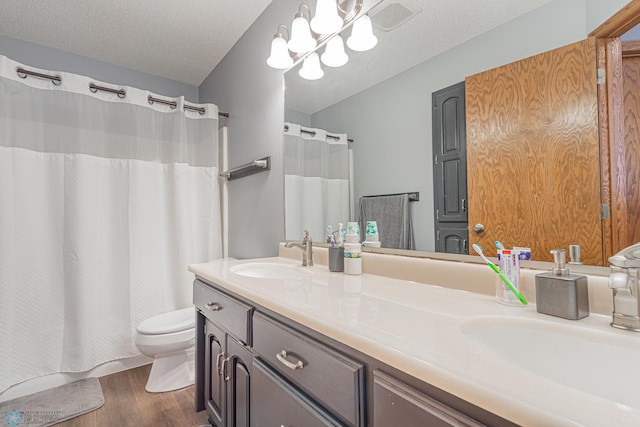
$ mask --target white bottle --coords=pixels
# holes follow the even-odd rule
[[[345,274],[357,275],[362,273],[361,243],[344,243],[344,270]]]

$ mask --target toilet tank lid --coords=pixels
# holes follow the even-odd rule
[[[183,331],[191,328],[195,328],[195,311],[194,307],[189,307],[184,309],[169,312],[154,316],[143,321],[138,325],[137,329],[138,333],[151,335],[160,334],[164,334]]]

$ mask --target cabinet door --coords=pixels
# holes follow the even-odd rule
[[[249,351],[241,344],[229,335],[227,335],[226,344],[227,356],[225,370],[225,376],[227,399],[227,421],[226,425],[229,427],[249,427],[251,419],[251,401],[250,397],[251,387],[251,373],[253,357]]]
[[[291,427],[313,427],[336,426],[341,425],[300,393],[277,374],[259,361],[254,360],[252,382],[253,383],[252,396],[253,408],[252,427],[278,427],[282,426]]]
[[[481,424],[434,399],[393,378],[379,371],[374,371],[374,427],[409,427],[422,426],[439,427],[462,426],[481,427]]]
[[[467,223],[442,223],[436,231],[436,251],[446,253],[465,254],[469,254],[468,235]]]
[[[209,414],[210,420],[218,426],[222,426],[224,417],[224,383],[221,370],[225,354],[224,349],[224,344],[225,334],[210,321],[206,319],[205,328],[205,394],[206,408]]]

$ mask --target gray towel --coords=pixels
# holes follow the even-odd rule
[[[381,246],[385,248],[406,249],[411,250],[415,249],[409,204],[409,198],[407,194],[402,195],[367,197],[360,198],[360,211],[359,224],[362,235],[362,240],[365,240],[366,221],[376,221],[380,240]]]

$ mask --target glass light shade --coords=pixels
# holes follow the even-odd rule
[[[316,5],[316,13],[310,24],[313,31],[318,34],[330,34],[338,32],[342,27],[344,23],[342,18],[338,14],[336,0],[317,0]]]
[[[267,59],[267,64],[271,67],[277,69],[285,69],[291,67],[293,64],[293,60],[290,56],[287,47],[287,42],[280,34],[276,34],[273,39],[271,45],[271,51],[270,55]]]
[[[317,44],[316,40],[312,37],[307,19],[299,12],[292,23],[291,33],[291,37],[288,43],[288,49],[295,53],[305,53],[314,49]]]
[[[299,75],[303,78],[309,80],[315,80],[319,79],[323,77],[324,73],[320,66],[320,60],[318,55],[315,51],[306,57],[300,70],[299,71]]]
[[[373,33],[371,20],[368,15],[363,15],[353,23],[351,36],[347,40],[347,44],[349,48],[355,51],[366,51],[372,49],[377,43],[377,38]]]
[[[322,63],[328,66],[333,67],[339,67],[347,63],[348,57],[346,53],[345,53],[343,40],[340,35],[336,35],[336,36],[330,39],[327,43],[325,51],[321,57]]]

